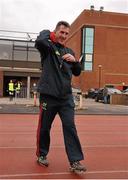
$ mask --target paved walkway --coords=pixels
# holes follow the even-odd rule
[[[78,107],[76,107],[76,114],[104,114],[123,115],[128,115],[128,106],[122,105],[118,105],[104,104],[100,102],[95,102],[94,99],[84,99],[83,97],[83,104],[82,109],[78,109]],[[9,101],[9,98],[0,98],[0,113],[9,113],[20,114],[18,113],[24,114],[28,114],[39,113],[39,102],[37,98],[36,105],[35,107],[34,99],[23,99],[25,98],[14,99],[13,101]]]
[[[15,105],[13,104],[22,105],[34,105],[34,99],[32,98],[26,99],[28,98],[13,98],[13,99],[11,102],[9,98],[0,98],[0,105],[4,104],[9,105]],[[36,102],[38,106],[39,103],[38,98]]]

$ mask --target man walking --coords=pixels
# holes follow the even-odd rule
[[[57,23],[54,33],[49,31],[50,30],[45,30],[41,31],[35,42],[35,46],[39,51],[41,56],[42,72],[38,86],[38,90],[40,94],[40,114],[38,130],[37,135],[37,148],[38,164],[48,166],[49,164],[47,157],[49,151],[50,141],[50,132],[51,126],[56,114],[58,113],[61,119],[62,123],[64,137],[64,141],[67,155],[70,165],[71,170],[86,171],[85,167],[79,162],[84,159],[84,158],[77,132],[74,121],[74,109],[75,105],[73,99],[71,85],[72,74],[76,76],[80,75],[81,71],[81,67],[79,61],[75,59],[74,52],[69,48],[65,46],[65,42],[67,39],[69,34],[70,26],[66,21],[61,21]]]

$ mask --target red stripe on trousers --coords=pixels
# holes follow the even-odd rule
[[[37,147],[36,154],[39,158],[40,154],[39,150],[40,146],[39,148],[40,137],[40,133],[42,121],[42,114],[43,110],[42,107],[42,103],[40,106],[39,119],[37,131]]]

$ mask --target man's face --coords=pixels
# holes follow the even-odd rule
[[[60,26],[54,31],[55,33],[56,41],[61,44],[64,45],[66,40],[67,40],[69,33],[69,27],[64,27],[66,26],[62,25]]]

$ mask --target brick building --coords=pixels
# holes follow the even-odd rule
[[[120,89],[128,87],[128,14],[108,12],[91,10],[84,10],[71,25],[70,37],[69,38],[67,44],[69,46],[75,51],[77,59],[82,55],[83,55],[82,65],[83,69],[81,76],[73,79],[73,85],[82,89],[83,92],[91,88],[98,88],[108,84],[116,87]]]
[[[36,36],[37,38],[37,34],[35,33],[18,32],[14,31],[6,31],[0,30],[0,96],[8,96],[8,85],[10,80],[11,80],[15,83],[14,84],[18,82],[19,80],[22,84],[22,97],[30,97],[33,87],[37,82],[40,76],[41,68],[40,60],[40,56],[38,52],[34,47],[35,41]]]
[[[71,25],[71,29],[69,38],[67,42],[67,46],[71,47],[75,52],[78,59],[82,54],[82,66],[83,70],[80,76],[81,77],[73,78],[73,86],[78,87],[84,92],[91,88],[97,88],[102,87],[105,85],[111,85],[121,89],[128,87],[128,14],[119,13],[105,12],[102,10],[98,11],[92,10],[84,10]],[[30,97],[32,85],[38,81],[41,72],[40,68],[40,57],[38,51],[34,47],[34,42],[37,35],[32,33],[8,32],[2,32],[0,29],[0,96],[7,96],[7,85],[10,79],[13,79],[13,81],[21,81],[25,88],[26,97]]]

